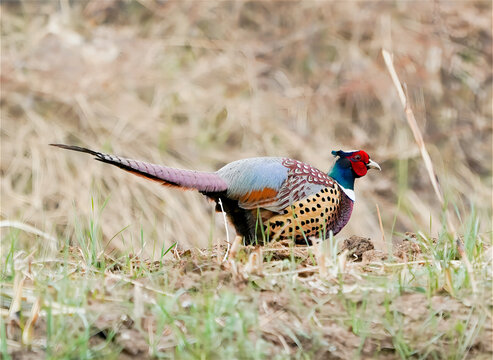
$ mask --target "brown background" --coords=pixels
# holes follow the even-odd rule
[[[393,53],[397,71],[408,86],[411,103],[447,199],[466,223],[473,207],[479,216],[482,233],[491,231],[492,96],[491,1],[450,2],[164,2],[143,0],[134,2],[101,1],[11,2],[1,4],[1,220],[20,221],[63,239],[73,239],[79,228],[86,228],[92,218],[98,222],[106,242],[127,226],[111,243],[108,248],[140,249],[142,232],[147,254],[178,241],[181,246],[202,246],[225,238],[222,216],[213,214],[213,207],[200,194],[167,189],[81,155],[49,147],[50,142],[71,143],[165,165],[202,170],[215,170],[230,161],[251,156],[287,156],[306,161],[326,171],[332,164],[331,149],[365,149],[382,167],[382,173],[373,172],[356,183],[357,204],[351,220],[340,237],[353,234],[381,238],[375,204],[379,204],[387,240],[393,231],[421,231],[435,235],[441,227],[441,212],[381,55],[383,46]],[[109,199],[104,211],[98,216],[105,199]]]

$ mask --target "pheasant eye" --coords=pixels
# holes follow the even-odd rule
[[[355,160],[360,161],[361,160],[361,156],[360,155],[356,155],[354,158]]]

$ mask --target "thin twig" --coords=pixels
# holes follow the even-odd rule
[[[310,266],[312,267],[307,266],[307,267],[295,270],[281,272],[275,273],[264,272],[265,275],[276,276],[292,275],[309,272],[315,272],[318,270],[320,270],[320,266]]]
[[[451,219],[450,213],[445,207],[444,199],[439,187],[431,159],[427,150],[421,133],[412,110],[409,104],[409,98],[407,92],[405,93],[394,67],[392,56],[389,52],[382,48],[382,53],[384,60],[396,89],[405,112],[407,121],[411,129],[416,142],[423,158],[427,172],[431,182],[436,196],[443,208],[445,212],[448,228],[456,242],[457,249],[464,263],[470,279],[473,293],[477,291],[476,283],[474,279],[472,266],[467,257],[462,240],[457,236],[455,227]]]
[[[379,222],[380,229],[382,234],[382,239],[384,245],[385,243],[385,236],[383,226],[382,220],[378,204],[376,204],[377,213]]]
[[[40,315],[40,312],[43,302],[41,297],[38,297],[32,306],[31,313],[22,332],[22,343],[25,345],[31,345],[33,341],[33,337],[34,327]]]
[[[224,257],[222,262],[225,262],[228,257],[231,245],[230,241],[228,228],[227,225],[226,213],[224,210],[221,198],[219,198],[218,203],[220,206],[223,217],[225,230],[226,232],[227,249]]]
[[[408,123],[413,133],[416,142],[423,158],[428,174],[436,195],[442,205],[444,204],[444,201],[438,185],[430,156],[425,146],[423,138],[416,121],[415,117],[409,104],[408,96],[405,93],[393,65],[392,57],[390,53],[383,49],[382,52],[384,59],[396,89],[405,112]]]
[[[124,282],[132,284],[135,286],[141,286],[142,288],[158,294],[169,296],[173,296],[173,294],[161,290],[147,285],[142,284],[135,280],[116,274],[108,272],[104,273],[108,278],[112,278],[123,281]]]
[[[10,304],[9,313],[9,318],[14,318],[18,316],[18,313],[21,309],[22,296],[25,278],[25,277],[20,274],[22,273],[17,273],[14,279],[14,295],[12,303]]]
[[[18,221],[2,220],[4,221],[0,221],[0,228],[5,227],[9,227],[14,228],[37,235],[46,239],[50,241],[51,244],[54,248],[56,246],[57,242],[56,238],[51,235],[36,228],[30,225]]]

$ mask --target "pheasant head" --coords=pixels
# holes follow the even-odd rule
[[[346,189],[353,190],[354,188],[354,182],[356,178],[359,178],[365,175],[369,169],[375,169],[382,170],[376,162],[372,161],[367,153],[362,150],[357,150],[345,151],[339,150],[337,151],[332,151],[332,155],[338,157],[333,167],[329,173],[329,176],[336,180],[340,185]]]

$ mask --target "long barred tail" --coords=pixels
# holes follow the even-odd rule
[[[123,158],[117,156],[98,152],[85,148],[61,144],[49,144],[61,148],[90,154],[94,156],[96,160],[116,166],[135,174],[161,183],[164,185],[190,189],[195,189],[202,192],[219,192],[227,190],[227,185],[225,181],[215,173],[178,169],[152,164],[140,161]]]

